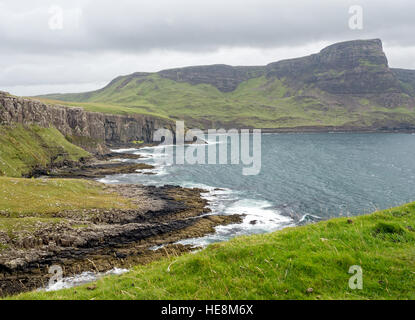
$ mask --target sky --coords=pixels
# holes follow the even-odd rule
[[[263,65],[279,60],[303,56],[318,52],[327,45],[348,40],[381,38],[391,67],[415,69],[415,1],[409,0],[188,0],[0,0],[0,90],[17,95],[29,96],[50,93],[82,92],[101,88],[115,77],[140,71],[151,72],[177,67],[223,63],[233,65]]]

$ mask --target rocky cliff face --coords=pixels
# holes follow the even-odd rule
[[[152,114],[161,115],[167,118],[185,120],[187,125],[206,129],[223,127],[230,128],[254,127],[259,128],[337,127],[346,128],[401,128],[415,125],[415,71],[390,69],[380,39],[342,42],[332,45],[315,54],[306,57],[281,61],[258,67],[234,67],[226,65],[199,66],[166,70],[155,73],[137,73],[116,78],[106,87],[96,91],[77,94],[51,94],[39,98],[77,102],[101,103]],[[206,88],[194,85],[207,84]],[[216,90],[208,86],[215,86]]]
[[[224,92],[232,92],[243,82],[250,79],[265,76],[270,79],[277,78],[284,80],[285,84],[294,89],[300,90],[306,86],[320,89],[330,94],[337,94],[341,95],[350,94],[356,95],[363,94],[393,94],[410,93],[415,96],[415,71],[389,68],[387,59],[380,39],[358,40],[338,43],[327,47],[318,53],[305,57],[280,61],[263,66],[231,66],[222,64],[205,66],[197,66],[164,70],[155,74],[177,82],[185,82],[193,85],[202,84],[209,84]],[[154,74],[137,72],[130,75],[116,78],[104,88],[97,91],[78,94],[48,95],[43,97],[67,101],[87,101],[93,96],[109,88],[117,92],[133,80],[138,84]],[[117,88],[111,87],[117,83]]]
[[[335,44],[324,49],[320,53],[301,58],[282,61],[270,64],[267,68],[267,76],[270,77],[274,76],[287,79],[293,86],[312,85],[326,92],[334,94],[364,94],[389,93],[398,93],[402,92],[401,86],[394,73],[389,69],[387,59],[382,48],[382,41],[377,40],[364,40],[352,41]]]
[[[269,78],[275,77],[287,80],[293,87],[301,87],[305,85],[311,85],[332,94],[362,94],[391,93],[399,93],[403,91],[402,86],[396,75],[388,66],[388,61],[384,53],[381,40],[375,39],[373,40],[360,40],[338,43],[323,49],[320,53],[301,58],[286,60],[273,63],[266,66],[236,67],[225,65],[200,66],[165,70],[157,73],[163,77],[176,81],[194,84],[211,84],[223,92],[230,92],[236,89],[238,85],[244,81],[260,76],[265,75]],[[409,77],[402,72],[398,72],[405,78]]]
[[[405,93],[413,97],[415,97],[415,70],[397,69],[391,69],[392,71],[400,82],[402,86]]]
[[[140,115],[132,115],[126,116],[87,112],[80,108],[47,105],[38,101],[11,96],[4,92],[0,92],[0,124],[5,125],[16,123],[27,125],[34,124],[43,127],[48,127],[52,126],[59,130],[65,136],[70,137],[73,142],[80,145],[89,151],[98,152],[106,145],[116,145],[125,144],[136,141],[152,142],[154,130],[171,125],[163,120],[152,117]]]
[[[263,75],[265,67],[248,66],[234,67],[226,65],[211,65],[209,66],[199,66],[173,69],[161,71],[158,74],[165,78],[180,82],[186,82],[193,85],[202,84],[209,84],[214,86],[223,92],[230,92],[235,90],[241,82]]]

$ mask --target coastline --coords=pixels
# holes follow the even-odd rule
[[[85,272],[93,272],[97,275],[119,268],[130,269],[135,266],[149,263],[164,257],[175,257],[196,249],[189,240],[215,234],[215,227],[239,224],[245,219],[242,214],[226,215],[211,215],[205,195],[206,191],[198,187],[191,188],[169,185],[158,187],[130,184],[105,184],[106,192],[113,193],[136,202],[137,208],[128,210],[120,209],[85,212],[67,210],[53,217],[67,219],[67,223],[51,228],[42,228],[32,235],[23,239],[16,245],[10,248],[10,256],[0,250],[0,276],[2,281],[0,295],[10,295],[46,287],[51,276],[47,269],[51,265],[63,266],[65,278],[80,275]],[[85,160],[79,163],[66,163],[59,167],[44,168],[36,172],[33,176],[52,181],[59,178],[95,180],[117,174],[137,173],[141,170],[151,171],[158,168],[148,164],[128,161],[144,159],[142,154],[122,153],[130,151],[125,149],[98,156],[92,160]],[[123,145],[116,147],[131,148],[137,151],[141,147],[136,145]],[[4,262],[9,260],[13,262],[8,265]],[[142,145],[144,149],[153,145]],[[83,226],[75,229],[73,225]],[[147,171],[140,174],[152,174]]]
[[[52,235],[50,252],[37,259],[14,268],[14,272],[7,273],[0,269],[1,284],[9,288],[9,292],[3,291],[0,295],[13,299],[26,298],[81,299],[116,299],[120,298],[113,289],[118,288],[130,298],[138,299],[161,298],[151,290],[153,285],[166,290],[160,297],[167,298],[189,298],[186,292],[193,292],[192,297],[209,298],[210,288],[216,284],[217,272],[221,275],[234,298],[248,298],[252,295],[260,299],[269,298],[295,299],[299,297],[320,299],[342,297],[339,290],[333,293],[333,282],[336,288],[344,285],[342,278],[348,272],[346,267],[351,264],[372,261],[372,255],[393,267],[395,262],[386,254],[379,255],[378,250],[381,245],[392,257],[413,242],[413,229],[412,225],[413,205],[384,211],[360,217],[331,219],[307,226],[300,226],[262,235],[254,235],[215,244],[195,254],[185,254],[195,250],[194,246],[177,244],[178,240],[199,237],[215,232],[215,226],[238,223],[244,218],[240,215],[228,216],[211,216],[201,188],[186,188],[174,186],[156,187],[117,184],[105,186],[107,192],[117,193],[136,202],[137,209],[121,210],[104,210],[96,214],[93,219],[90,214],[79,219],[79,212],[63,212],[61,216],[71,219],[78,225],[83,224],[81,230],[73,230],[64,225],[44,231]],[[50,277],[48,267],[52,264],[62,265],[65,273],[64,278],[83,274],[87,271],[96,277],[89,279],[86,285],[66,290],[50,292],[32,290],[46,287]],[[326,257],[331,255],[334,244],[336,248],[336,258],[347,261],[347,265],[339,264],[334,259],[330,275],[318,272],[321,277],[310,281],[307,273],[313,260],[313,268],[320,268],[327,263]],[[22,242],[26,258],[29,253],[41,253],[34,239],[30,238]],[[263,282],[263,273],[269,274],[269,279],[278,279],[277,286],[271,294],[266,286],[258,288],[258,284]],[[244,284],[250,295],[242,295],[234,283],[241,273],[247,273]],[[72,239],[61,237],[69,231],[74,231],[81,241],[86,241],[87,245],[73,246]],[[383,262],[369,281],[378,286],[382,278]],[[363,245],[355,239],[361,239],[363,234],[365,239],[363,257],[361,249],[350,251],[350,244]],[[362,297],[385,297],[377,294],[376,288],[363,292]],[[125,155],[115,153],[105,160],[133,157],[137,160],[137,155]],[[115,274],[130,271],[124,275],[99,279],[110,269]],[[317,246],[320,253],[317,261],[308,256]],[[201,276],[205,280],[201,288],[194,289],[191,283],[196,283]],[[228,293],[219,290],[214,298],[223,299],[228,298]],[[287,278],[287,270],[293,267],[292,258],[298,271]],[[396,278],[405,279],[407,266]],[[170,287],[172,275],[179,284]],[[395,253],[387,243],[398,246]],[[315,294],[306,293],[310,287],[315,289]],[[346,245],[339,247],[339,239],[343,239]],[[101,175],[96,174],[95,178],[91,176],[87,181],[92,181]],[[395,237],[402,237],[402,241],[395,242]],[[69,179],[68,167],[63,169]],[[244,257],[243,263],[234,257]],[[59,169],[52,173],[59,177]],[[395,227],[389,235],[389,226]],[[396,230],[395,224],[401,225]],[[328,277],[332,282],[325,282]],[[12,295],[24,292],[18,296]],[[98,167],[102,164],[99,159]]]
[[[285,229],[274,233],[235,238],[227,242],[214,244],[199,252],[179,256],[171,255],[146,265],[138,265],[125,274],[101,278],[93,283],[74,288],[50,292],[31,292],[6,298],[12,300],[26,299],[31,300],[182,300],[190,299],[205,300],[341,300],[347,299],[376,300],[401,300],[414,299],[415,280],[413,251],[415,240],[415,202],[407,205],[352,218],[336,218],[314,224]],[[362,290],[356,290],[348,286],[351,266],[362,266],[364,274],[364,285]]]
[[[37,226],[28,236],[26,229],[12,238],[5,236],[2,243],[3,248],[0,252],[0,275],[1,279],[0,296],[10,295],[46,287],[51,275],[48,270],[51,265],[58,265],[63,269],[65,278],[89,271],[101,273],[117,268],[130,268],[136,265],[145,264],[165,256],[175,256],[194,250],[194,246],[174,244],[181,240],[202,237],[215,231],[215,226],[239,223],[243,220],[240,215],[229,215],[225,216],[209,215],[210,210],[207,206],[208,201],[202,197],[204,190],[195,188],[185,188],[169,185],[162,187],[123,184],[125,185],[105,185],[104,190],[109,194],[116,194],[124,199],[129,199],[134,205],[134,209],[84,210],[61,211],[52,217],[65,220],[54,225]],[[49,170],[39,170],[35,176],[51,181],[59,177],[91,180],[117,173],[133,173],[140,169],[151,169],[152,166],[122,162],[107,161],[115,158],[115,154],[111,154],[94,163],[83,163],[80,170],[73,163]],[[122,155],[123,159],[136,158],[136,156]],[[8,216],[2,212],[2,217]]]

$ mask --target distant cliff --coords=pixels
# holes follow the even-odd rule
[[[304,57],[271,63],[265,66],[237,66],[219,65],[187,67],[165,70],[155,73],[145,73],[139,72],[116,78],[101,90],[77,94],[58,94],[39,97],[79,103],[87,107],[89,103],[102,104],[101,108],[110,111],[111,107],[131,112],[159,115],[167,118],[185,120],[188,126],[204,128],[259,128],[273,130],[309,130],[316,131],[349,130],[415,130],[415,71],[390,68],[380,39],[341,42],[327,47],[317,53]]]
[[[295,83],[301,82],[307,84],[311,84],[327,92],[335,94],[360,94],[394,92],[400,92],[402,91],[399,83],[393,72],[389,69],[387,59],[382,48],[382,44],[380,40],[361,40],[340,43],[332,45],[324,49],[319,53],[302,58],[287,60],[274,63],[267,66],[267,76],[276,76],[280,78],[284,77]]]
[[[107,145],[118,145],[130,143],[136,141],[152,142],[154,130],[169,125],[166,121],[149,116],[137,115],[130,115],[126,116],[106,114],[85,111],[81,108],[67,107],[56,105],[48,105],[36,100],[15,97],[0,91],[0,124],[5,125],[9,125],[16,123],[27,125],[35,124],[46,128],[51,126],[56,128],[71,141],[92,152],[98,152],[103,149]]]
[[[404,92],[413,97],[415,97],[415,70],[395,69],[391,69],[392,71],[396,76],[398,80],[399,80]]]
[[[376,39],[372,40],[360,40],[338,43],[325,48],[320,53],[301,58],[286,60],[267,65],[267,78],[273,77],[284,78],[289,85],[294,88],[316,88],[335,97],[337,101],[349,107],[357,107],[350,103],[350,97],[365,97],[372,100],[379,107],[391,108],[405,106],[414,107],[415,90],[407,90],[400,78],[415,83],[413,76],[415,72],[408,70],[391,69],[388,65],[388,61],[383,49],[381,40]]]
[[[372,40],[360,40],[338,43],[325,48],[319,53],[300,58],[285,60],[269,64],[265,66],[239,66],[235,67],[226,65],[199,66],[173,69],[160,71],[159,76],[180,82],[186,82],[193,85],[202,84],[211,84],[223,92],[230,92],[235,90],[241,82],[261,76],[265,76],[269,79],[275,77],[288,80],[290,84],[295,86],[307,84],[313,85],[327,92],[335,94],[360,94],[393,92],[397,93],[404,91],[394,71],[388,67],[388,62],[379,39]],[[137,73],[130,76],[142,78],[150,75],[145,73]],[[395,70],[400,77],[405,77],[404,70]],[[132,78],[126,78],[125,83]]]

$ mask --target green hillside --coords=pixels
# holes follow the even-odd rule
[[[96,91],[78,94],[55,94],[38,97],[45,102],[81,106],[88,110],[118,114],[135,113],[155,115],[165,118],[185,120],[187,125],[205,128],[224,127],[288,128],[308,126],[317,127],[332,126],[350,128],[389,128],[415,126],[414,78],[415,72],[409,70],[402,76],[403,71],[389,68],[379,40],[345,42],[333,45],[312,56],[273,63],[262,67],[234,67],[223,65],[204,66],[167,70],[156,73],[137,73],[116,78],[104,88]]]
[[[205,250],[192,254],[161,260],[148,265],[135,267],[126,275],[103,278],[93,285],[53,292],[36,292],[21,294],[13,299],[204,299],[415,299],[415,203],[350,219],[340,218],[301,227],[289,228],[270,234],[236,238],[228,242],[211,245]],[[352,290],[349,286],[349,267],[359,265],[363,271],[363,289]]]
[[[57,164],[66,160],[71,161],[76,161],[83,157],[88,157],[91,155],[82,149],[72,144],[55,128],[42,128],[35,126],[25,126],[17,125],[15,126],[0,126],[0,176],[18,177],[29,174],[34,167],[45,167],[51,164]]]
[[[155,73],[140,80],[132,79],[125,85],[125,78],[120,79],[104,89],[93,93],[83,102],[76,101],[80,96],[48,96],[45,102],[81,106],[90,111],[124,114],[132,113],[147,114],[172,119],[185,120],[187,125],[208,128],[224,126],[229,127],[246,127],[269,128],[312,126],[345,126],[350,125],[358,127],[370,126],[377,122],[394,120],[401,122],[415,123],[415,110],[404,105],[392,109],[383,106],[367,98],[351,97],[354,108],[345,108],[343,104],[338,103],[331,105],[324,100],[330,100],[330,95],[316,88],[311,87],[295,90],[284,84],[284,80],[276,79],[268,79],[264,76],[242,82],[234,92],[222,92],[213,86],[206,84],[193,85],[164,78]],[[55,99],[75,100],[75,103],[63,103]]]

